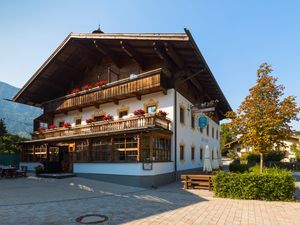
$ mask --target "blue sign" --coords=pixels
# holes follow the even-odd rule
[[[198,119],[198,126],[201,128],[203,128],[207,126],[208,122],[208,120],[206,116],[200,116]]]

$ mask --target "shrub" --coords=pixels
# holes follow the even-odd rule
[[[259,162],[260,160],[260,155],[257,153],[253,152],[249,152],[248,154],[247,152],[246,159],[247,161],[251,163],[255,163],[255,164]]]
[[[277,150],[279,151],[272,151],[267,153],[264,157],[264,161],[268,162],[269,161],[280,161],[285,158],[286,153],[285,151],[281,151]]]
[[[35,167],[35,172],[36,176],[37,176],[43,173],[44,172],[44,168],[40,165],[39,165]]]
[[[296,189],[293,176],[290,172],[278,169],[270,169],[261,174],[256,172],[246,173],[232,173],[218,172],[213,179],[214,189],[213,189],[216,196],[220,197],[238,199],[268,200],[273,201],[278,200],[283,201],[287,201],[294,200],[294,195]]]
[[[229,166],[229,171],[231,172],[240,173],[244,173],[249,171],[249,166],[246,164],[231,163]]]
[[[231,159],[235,159],[238,158],[238,154],[234,151],[235,150],[229,149],[227,155],[227,157]]]

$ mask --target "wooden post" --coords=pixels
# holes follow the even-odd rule
[[[92,139],[88,139],[88,162],[91,162],[93,158],[92,155]]]
[[[111,157],[111,161],[114,161],[114,149],[113,136],[111,136],[110,139],[110,145]]]
[[[141,134],[138,134],[137,137],[138,153],[137,161],[139,161],[140,163],[141,159]]]

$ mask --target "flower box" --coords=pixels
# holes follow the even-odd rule
[[[141,116],[145,114],[145,111],[142,109],[138,109],[134,111],[134,115],[139,116]]]
[[[165,118],[168,114],[168,113],[162,110],[160,110],[155,114],[157,115]]]
[[[107,85],[109,83],[105,80],[100,80],[95,83],[95,87],[99,87]]]
[[[86,120],[86,123],[88,124],[92,124],[97,121],[93,118],[90,118]]]
[[[63,126],[66,128],[70,128],[71,126],[72,125],[68,122],[65,122]]]
[[[54,129],[58,127],[54,124],[50,124],[52,125],[48,125],[48,129]]]
[[[113,120],[113,116],[109,114],[106,114],[103,118],[104,121],[109,121]]]

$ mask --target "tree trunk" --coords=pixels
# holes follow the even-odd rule
[[[264,154],[260,153],[260,173],[264,172],[263,171],[263,155]]]

